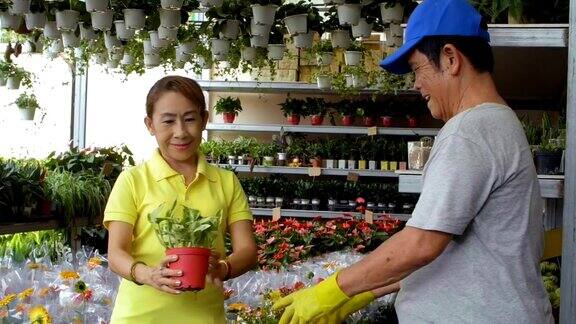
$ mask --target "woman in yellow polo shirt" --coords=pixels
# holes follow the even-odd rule
[[[221,281],[240,275],[255,266],[257,261],[256,247],[252,230],[252,216],[244,193],[236,176],[231,172],[209,165],[198,151],[202,133],[209,118],[202,90],[196,82],[188,78],[177,76],[168,76],[157,81],[147,95],[145,125],[158,142],[158,148],[150,159],[141,165],[123,171],[115,183],[105,210],[104,224],[109,232],[109,242],[108,253],[110,268],[125,279],[121,282],[110,323],[116,324],[131,323],[167,323],[171,324],[186,323],[225,323]],[[216,216],[220,209],[224,215],[216,241],[206,288],[198,292],[183,292],[178,289],[180,271],[166,268],[166,264],[176,260],[177,256],[164,256],[165,249],[157,238],[147,218],[148,213],[164,202],[174,201],[199,210],[204,217]],[[227,232],[231,234],[232,253],[225,258],[224,238]]]

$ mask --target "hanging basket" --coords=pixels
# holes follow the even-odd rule
[[[230,47],[230,41],[226,40],[218,39],[211,39],[211,53],[216,56],[221,57],[222,55],[226,56],[228,54]]]
[[[51,42],[49,47],[48,48],[48,52],[50,52],[52,54],[56,55],[62,52],[63,50],[63,45],[61,39],[56,39]]]
[[[337,6],[337,11],[339,22],[341,26],[352,25],[358,25],[361,15],[361,4],[344,4]]]
[[[271,25],[267,25],[257,24],[252,18],[250,26],[250,34],[253,36],[266,36],[270,35]]]
[[[96,40],[97,38],[97,36],[93,29],[90,27],[86,28],[82,22],[80,22],[79,25],[80,35],[80,39],[83,40],[89,41]]]
[[[160,58],[159,54],[145,54],[144,57],[144,65],[148,68],[156,67],[160,65]]]
[[[286,49],[286,45],[282,44],[269,44],[268,47],[268,53],[267,57],[272,60],[282,60],[284,53]]]
[[[283,20],[288,31],[291,36],[297,35],[300,34],[307,33],[307,19],[308,15],[306,14],[300,14],[296,15],[290,16],[287,17]]]
[[[346,65],[351,66],[355,66],[360,64],[362,57],[362,52],[358,51],[345,51],[344,54],[345,61]]]
[[[240,29],[240,21],[236,20],[226,20],[222,26],[222,29],[219,35],[221,39],[230,40],[237,40]]]
[[[175,58],[177,62],[179,62],[184,63],[189,61],[190,59],[190,55],[187,54],[182,52],[182,50],[178,47],[175,52]]]
[[[319,89],[331,89],[332,84],[332,80],[331,76],[317,76],[317,84]]]
[[[257,52],[257,49],[254,47],[245,47],[241,49],[241,59],[249,62],[255,60]]]
[[[61,33],[56,27],[56,22],[54,21],[46,21],[43,32],[45,37],[48,39],[57,40],[55,39],[60,39],[61,35]]]
[[[7,78],[6,88],[9,89],[16,90],[20,88],[21,80],[21,78],[20,77],[16,77],[12,76]]]
[[[156,49],[161,49],[167,47],[169,43],[170,42],[166,40],[160,39],[157,31],[149,31],[149,35],[152,47]]]
[[[121,43],[119,39],[116,36],[112,35],[108,32],[107,31],[104,35],[104,38],[105,46],[108,51],[112,51],[116,48],[121,47]]]
[[[346,30],[336,30],[331,32],[331,39],[332,47],[335,48],[346,48],[350,45],[351,41],[349,32]]]
[[[22,15],[30,12],[30,8],[31,0],[12,0],[12,5],[9,10],[12,14],[15,14]]]
[[[177,40],[177,36],[178,30],[176,29],[171,29],[160,26],[158,29],[158,37],[160,40],[164,40],[170,42],[176,41]]]
[[[404,8],[401,4],[397,3],[394,6],[387,8],[385,3],[381,3],[380,6],[382,21],[384,24],[389,23],[401,23],[403,19]]]
[[[353,75],[351,74],[346,74],[345,77],[345,83],[347,88],[352,88],[354,86]]]
[[[319,54],[318,54],[316,58],[317,60],[317,65],[322,66],[327,66],[331,64],[333,59],[333,53],[331,52],[324,52]]]
[[[91,20],[93,29],[103,31],[109,31],[111,28],[113,21],[113,12],[111,11],[106,11],[104,12],[92,12],[91,15]]]
[[[73,10],[63,10],[61,11],[56,11],[56,23],[58,30],[63,31],[73,31],[77,28],[80,12]]]
[[[251,36],[250,39],[251,47],[257,47],[266,48],[268,44],[269,38],[270,37],[264,36]]]
[[[218,7],[222,6],[223,2],[223,0],[200,0],[200,4],[204,7],[207,8]]]
[[[301,34],[297,35],[293,37],[295,47],[298,48],[302,48],[307,49],[312,47],[313,39],[313,32],[307,32],[309,33]]]
[[[35,13],[30,12],[25,14],[25,20],[26,26],[28,30],[40,29],[44,28],[46,21],[46,14],[45,12],[41,12]]]
[[[108,6],[109,0],[85,0],[86,11],[89,12],[103,12],[107,10]]]
[[[253,15],[253,20],[256,24],[263,25],[272,25],[274,21],[276,11],[279,7],[276,5],[266,5],[264,6],[257,4],[251,6]]]
[[[107,68],[110,69],[115,69],[117,68],[119,64],[119,60],[111,59],[110,58],[107,62]]]
[[[62,42],[64,47],[67,48],[71,48],[78,47],[80,44],[80,39],[76,35],[74,32],[64,31],[66,32],[62,32]]]
[[[361,89],[365,88],[367,86],[367,82],[366,77],[363,76],[353,75],[353,87]]]
[[[194,54],[195,49],[196,49],[198,44],[196,40],[191,40],[189,41],[180,43],[178,46],[179,49],[182,53],[190,55]]]
[[[162,9],[176,10],[180,10],[183,4],[183,0],[161,0],[161,5]]]
[[[158,54],[158,50],[153,47],[151,41],[149,40],[144,40],[143,43],[143,51],[145,55]]]
[[[124,15],[125,27],[128,29],[139,30],[144,28],[146,19],[145,14],[143,9],[124,9],[123,11]]]
[[[373,24],[368,24],[365,19],[366,18],[360,18],[359,23],[356,25],[352,26],[352,35],[354,38],[365,37],[365,38],[370,37],[370,36],[372,32]]]
[[[34,119],[36,108],[31,107],[33,108],[19,108],[20,118],[20,120],[25,120],[30,121],[34,120]]]
[[[17,30],[20,24],[21,15],[11,14],[7,12],[0,12],[0,28],[3,29],[8,29]]]
[[[160,8],[159,10],[158,8],[160,19],[160,26],[163,27],[170,29],[177,29],[180,25],[180,19],[181,19],[179,10],[171,10]]]
[[[125,28],[125,21],[123,20],[118,20],[114,22],[117,36],[117,38],[124,41],[128,41],[134,38],[135,34],[135,30]]]
[[[129,65],[133,64],[134,60],[134,59],[131,54],[127,53],[124,53],[122,59],[120,63],[123,65]]]

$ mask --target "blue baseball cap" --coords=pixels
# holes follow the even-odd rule
[[[390,72],[396,74],[404,74],[411,71],[408,61],[408,57],[422,39],[428,36],[454,36],[477,37],[490,43],[490,37],[488,32],[483,26],[482,17],[470,3],[466,0],[425,0],[419,5],[418,5],[409,18],[405,34],[405,42],[400,48],[380,62],[380,66]]]

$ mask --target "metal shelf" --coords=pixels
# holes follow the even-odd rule
[[[568,41],[568,24],[529,24],[507,25],[489,25],[489,31],[491,39],[491,46],[496,47],[567,47]]]
[[[51,230],[61,228],[62,224],[60,220],[52,218],[47,218],[45,219],[32,219],[27,222],[16,222],[6,223],[0,224],[0,234],[9,234],[25,232],[45,230]]]
[[[206,130],[219,131],[233,131],[256,132],[282,132],[305,133],[338,134],[368,135],[368,127],[346,126],[322,126],[300,125],[268,124],[234,124],[208,123]],[[377,127],[377,135],[415,136],[434,136],[438,134],[439,129],[435,128],[407,128],[385,127]]]
[[[542,198],[563,198],[564,188],[564,176],[552,176],[540,175],[538,176]],[[399,183],[398,190],[402,193],[420,193],[422,188],[422,177],[421,172],[407,171],[408,172],[400,171],[395,172],[399,175]]]
[[[330,211],[299,210],[289,209],[281,209],[281,217],[309,218],[321,217],[322,218],[337,218],[348,217],[361,218],[365,217],[361,214],[356,212]],[[403,221],[407,221],[411,216],[410,214],[394,214],[374,213],[374,219],[379,219],[384,217],[384,215]],[[251,208],[252,212],[254,216],[272,216],[272,209],[268,208]]]
[[[219,167],[232,167],[237,172],[248,173],[279,174],[309,175],[309,168],[305,167],[294,167],[272,166],[269,167],[265,166],[254,166],[252,172],[249,165],[238,165],[220,164]],[[336,176],[348,176],[351,172],[356,173],[361,177],[386,177],[397,178],[398,174],[393,171],[370,170],[348,169],[337,169],[321,168],[321,175]]]

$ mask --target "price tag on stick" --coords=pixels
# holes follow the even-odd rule
[[[318,167],[310,167],[312,168],[308,168],[308,175],[312,177],[316,177],[321,175],[322,169]]]
[[[373,224],[374,216],[373,212],[369,210],[366,210],[365,213],[365,221],[370,224]]]
[[[272,209],[272,221],[279,221],[281,217],[281,208],[279,207],[277,207]]]
[[[349,172],[347,176],[347,180],[350,181],[354,182],[358,182],[359,176],[359,174],[355,172]]]
[[[374,127],[369,127],[367,130],[368,136],[373,136],[377,135],[378,131],[378,129],[375,125]]]

